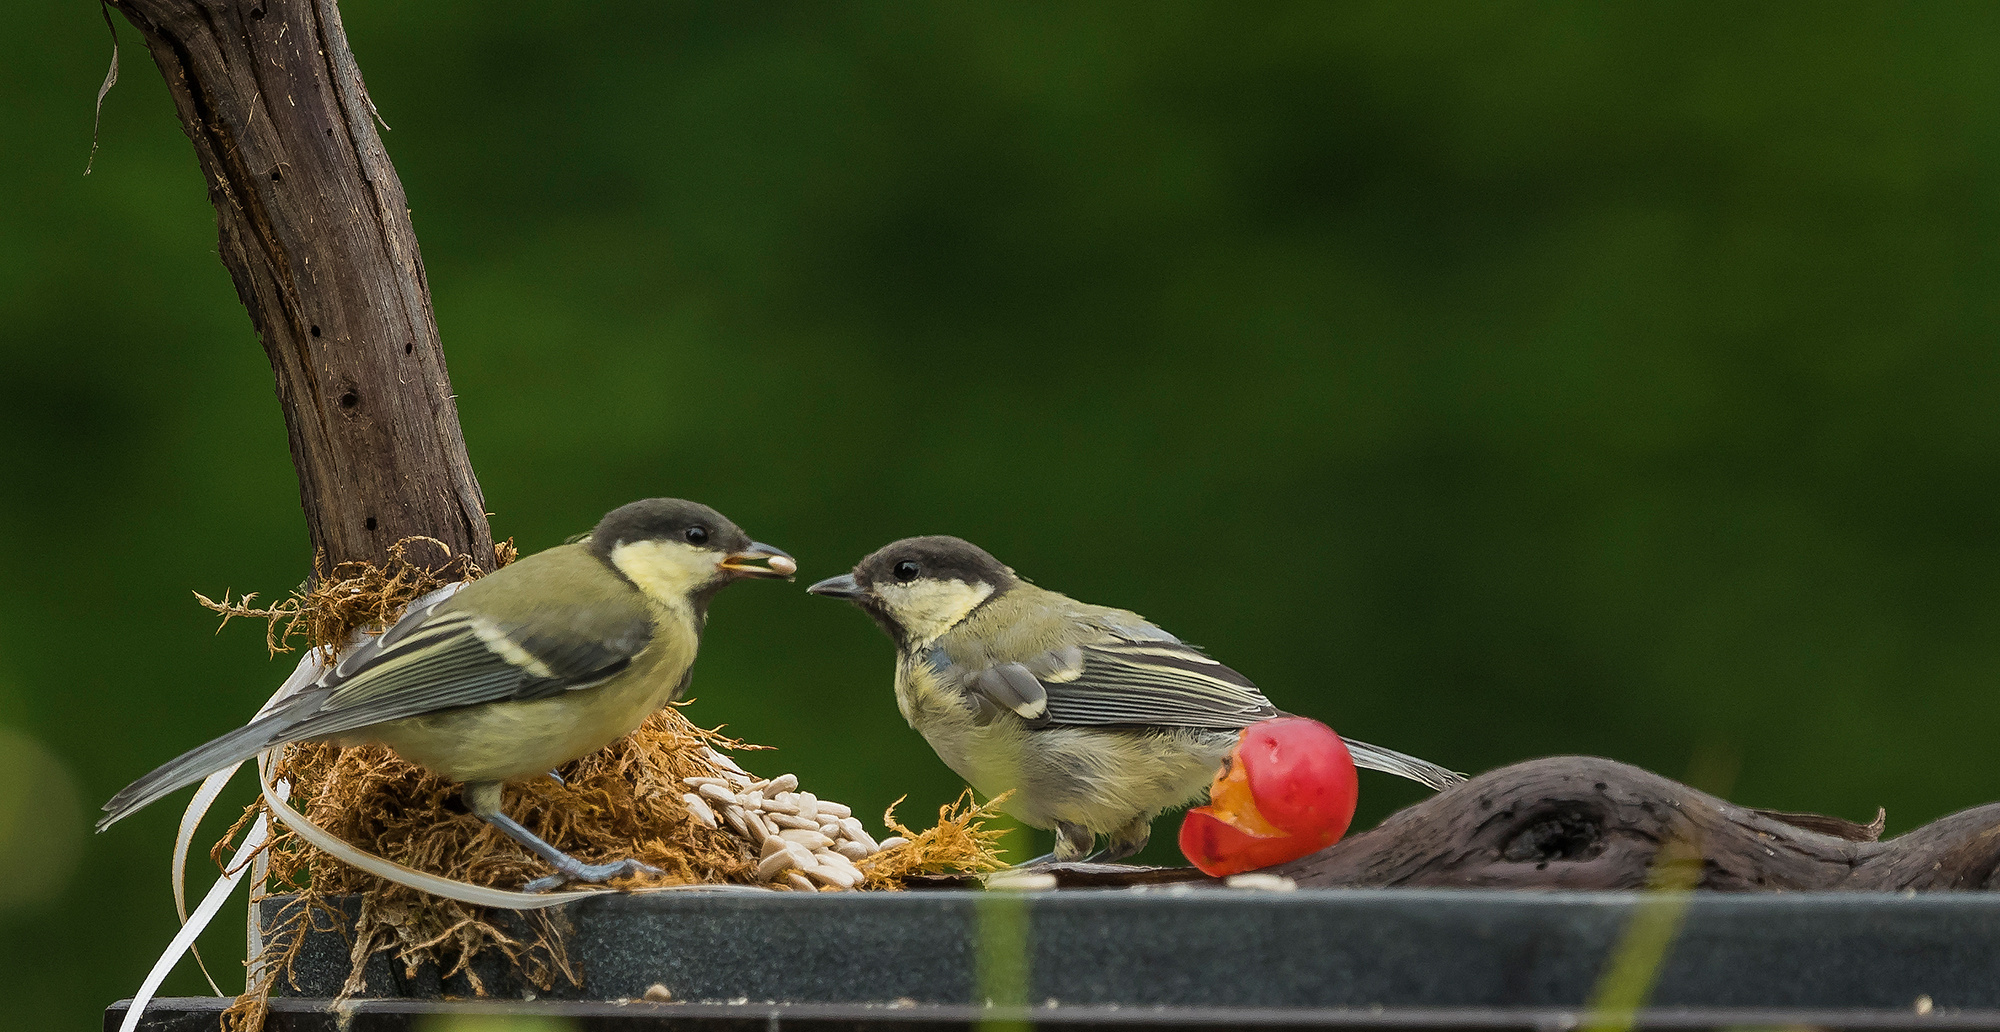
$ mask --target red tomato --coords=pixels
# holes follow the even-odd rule
[[[1330,832],[1329,845],[1346,831],[1357,805],[1358,779],[1350,754],[1338,735],[1323,723],[1302,717],[1284,717],[1260,722],[1241,732],[1235,760],[1244,767],[1252,796],[1265,821],[1290,833],[1317,838]]]
[[[1211,790],[1212,805],[1194,808],[1185,815],[1178,840],[1185,856],[1204,873],[1217,877],[1268,867],[1311,854],[1337,841],[1350,824],[1358,796],[1358,780],[1347,748],[1329,727],[1307,718],[1269,719],[1243,731],[1227,765],[1217,776]]]

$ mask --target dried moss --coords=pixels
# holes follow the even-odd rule
[[[893,814],[901,799],[884,811],[884,826],[911,841],[872,857],[866,889],[900,889],[908,878],[918,875],[991,871],[1006,866],[999,860],[996,846],[1007,830],[987,828],[984,823],[1001,815],[997,807],[1008,797],[1005,793],[982,805],[975,803],[971,789],[966,789],[956,801],[940,808],[937,825],[919,833],[899,823]]]
[[[258,595],[252,592],[231,603],[227,591],[220,602],[194,591],[200,605],[223,615],[217,634],[234,617],[266,620],[266,646],[273,655],[292,651],[291,638],[304,634],[312,646],[332,652],[358,629],[387,627],[416,597],[458,581],[476,579],[487,572],[470,554],[453,554],[443,542],[431,537],[408,537],[389,546],[389,561],[381,567],[366,561],[345,561],[328,568],[323,551],[316,556],[313,577],[275,605],[259,608],[252,605]],[[511,539],[495,545],[497,568],[511,562],[518,553]],[[412,558],[412,552],[434,552],[436,557],[429,562]]]

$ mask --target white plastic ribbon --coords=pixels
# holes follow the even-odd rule
[[[121,1024],[119,1032],[133,1032],[157,989],[183,953],[190,949],[196,937],[204,930],[251,867],[245,860],[251,853],[262,846],[267,836],[266,819],[260,815],[233,856],[230,863],[148,973]]]
[[[186,860],[193,837],[200,823],[230,778],[241,765],[240,763],[210,775],[200,785],[184,812],[178,829],[172,861],[171,875],[176,911],[181,924],[185,926],[189,919],[186,903],[185,880]],[[197,948],[190,945],[189,951],[193,956],[216,996],[225,995],[207,967]]]

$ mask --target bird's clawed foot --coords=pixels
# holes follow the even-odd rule
[[[557,874],[533,880],[524,887],[524,891],[531,893],[542,893],[556,890],[571,884],[604,884],[618,878],[642,875],[656,875],[664,873],[658,868],[631,858],[603,864],[584,864],[564,855],[563,861],[556,861]]]
[[[1015,865],[1019,869],[1039,867],[1054,863],[1078,862],[1087,860],[1095,841],[1095,834],[1082,826],[1065,822],[1058,822],[1056,829],[1056,843],[1052,852]]]
[[[1111,834],[1104,849],[1088,858],[1090,862],[1110,864],[1124,861],[1143,850],[1149,841],[1151,826],[1151,814],[1144,815]]]
[[[603,884],[621,877],[663,874],[660,869],[631,858],[603,864],[585,864],[547,842],[500,810],[501,784],[496,782],[469,784],[464,791],[464,798],[469,810],[510,837],[556,869],[556,874],[529,882],[523,889],[528,893],[543,893],[571,884]]]

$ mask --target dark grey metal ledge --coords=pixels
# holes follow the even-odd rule
[[[1182,888],[1024,893],[936,892],[609,896],[563,908],[569,954],[585,984],[542,994],[545,999],[613,1001],[640,997],[656,983],[687,1003],[955,1007],[983,1003],[993,987],[980,988],[982,928],[992,958],[1025,927],[1027,986],[1009,1002],[1070,1008],[1187,1008],[1244,1013],[1277,1009],[1396,1014],[1458,1009],[1528,1013],[1575,1011],[1587,1002],[1640,901],[1661,899],[1632,893],[1447,890],[1304,890],[1286,893]],[[1933,1022],[1950,1013],[2000,1011],[2000,896],[1977,893],[1906,895],[1845,893],[1741,894],[1694,893],[1649,999],[1653,1008],[1908,1014],[1927,996]],[[297,967],[300,997],[332,997],[347,975],[347,943],[334,933],[310,937]],[[469,987],[379,961],[368,972],[369,995],[423,998],[470,996]],[[491,992],[519,998],[525,987],[489,979]]]
[[[938,1032],[1015,1027],[1047,1028],[1075,1032],[1128,1032],[1152,1028],[1191,1032],[1248,1028],[1268,1032],[1291,1030],[1346,1030],[1358,1032],[1569,1032],[1582,1026],[1588,1015],[1565,1009],[1482,1009],[1364,1010],[1045,1008],[753,1004],[735,1005],[586,1002],[457,1002],[394,1000],[358,1001],[335,1010],[328,999],[274,999],[265,1032],[407,1032],[424,1028],[439,1014],[498,1017],[525,1015],[566,1021],[577,1032],[848,1032]],[[1834,1030],[1987,1030],[2000,1028],[2000,1011],[1938,1012],[1920,1017],[1909,1011],[1702,1009],[1648,1009],[1635,1015],[1632,1029],[1683,1032],[1784,1028]],[[143,1032],[211,1032],[228,999],[179,998],[156,1001],[138,1027]],[[122,1001],[108,1010],[104,1032],[114,1032],[130,1001]]]

